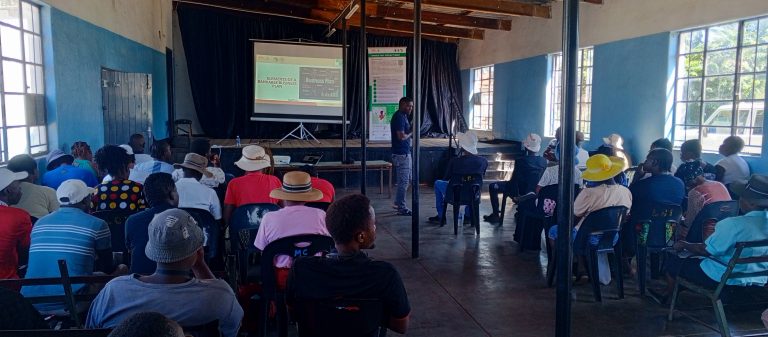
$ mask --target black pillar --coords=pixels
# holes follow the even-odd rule
[[[368,91],[367,69],[368,69],[367,54],[366,25],[366,0],[360,0],[360,53],[361,67],[359,76],[360,78],[362,97],[360,108],[363,115],[363,121],[361,131],[361,183],[360,188],[361,194],[366,195],[367,175],[367,170],[366,166],[367,154],[368,126]]]
[[[346,18],[342,18],[342,62],[343,66],[342,73],[342,147],[342,163],[348,163],[347,152],[347,132],[348,134],[347,125],[348,116],[347,107],[347,100],[346,89],[348,81],[348,74],[347,70],[348,64],[348,59],[347,22]],[[345,169],[343,173],[342,187],[346,188],[347,184],[347,173]]]
[[[419,168],[420,148],[421,106],[421,11],[421,0],[414,0],[414,26],[413,49],[413,74],[412,81],[414,105],[413,120],[412,179],[412,258],[419,258],[419,227],[420,223],[419,200]]]

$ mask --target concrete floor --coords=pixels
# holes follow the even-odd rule
[[[512,238],[514,227],[513,212],[508,211],[502,228],[481,221],[480,237],[475,236],[473,228],[466,228],[454,237],[450,215],[447,226],[441,228],[426,222],[426,218],[436,214],[432,187],[421,186],[421,224],[420,259],[411,259],[411,217],[397,216],[391,207],[392,201],[374,189],[369,190],[377,215],[377,247],[368,253],[371,257],[393,263],[398,269],[406,286],[412,307],[410,328],[406,336],[554,336],[555,314],[555,290],[545,285],[546,256],[537,252],[518,252],[517,244]],[[572,306],[572,336],[719,336],[711,330],[685,317],[679,317],[669,323],[666,319],[667,310],[646,298],[640,298],[635,280],[625,280],[625,299],[617,300],[615,285],[603,286],[603,303],[594,303],[590,285],[574,286],[575,300]],[[748,307],[725,308],[734,335],[752,335],[766,332],[760,321],[760,313],[767,305]],[[708,322],[715,323],[711,308],[695,312],[697,317]],[[688,295],[683,297],[682,306],[703,305],[699,297]],[[485,193],[480,214],[490,214],[490,204]],[[339,190],[340,195],[354,193],[354,190]],[[410,190],[407,200],[410,205]]]

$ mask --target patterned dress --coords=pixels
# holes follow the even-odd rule
[[[96,187],[96,193],[94,196],[94,211],[115,210],[122,210],[132,212],[136,212],[145,209],[146,205],[142,185],[136,182],[129,180],[119,180],[115,179],[101,184]]]

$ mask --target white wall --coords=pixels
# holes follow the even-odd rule
[[[742,18],[768,14],[768,0],[604,0],[604,5],[580,4],[580,45],[588,46],[664,32],[679,30]],[[512,18],[512,31],[487,30],[483,41],[461,40],[459,47],[459,61],[462,69],[500,63],[555,52],[561,50],[562,16],[563,2],[554,2],[551,19],[520,17]]]
[[[172,48],[172,0],[42,0],[46,3],[58,9],[95,25],[164,53],[166,48]]]

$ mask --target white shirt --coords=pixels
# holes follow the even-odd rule
[[[215,188],[224,183],[226,179],[224,171],[220,168],[216,167],[207,167],[206,169],[214,175],[209,178],[204,175],[201,179],[200,183],[211,188]],[[174,181],[178,181],[183,178],[183,169],[176,169],[172,174]]]
[[[558,184],[559,180],[559,175],[558,171],[559,169],[559,165],[554,165],[546,168],[540,180],[537,185],[541,187]],[[574,177],[573,177],[575,185],[581,185],[583,184],[581,175],[581,171],[577,168],[574,168]]]
[[[148,176],[153,173],[163,172],[164,173],[173,174],[174,168],[171,164],[164,162],[155,160],[139,163],[137,159],[137,163],[131,171],[129,176],[129,180],[143,184]]]
[[[579,147],[579,150],[577,156],[578,163],[577,166],[580,169],[586,169],[586,163],[589,158],[589,155],[587,151],[582,148]]]
[[[176,188],[179,195],[179,208],[195,208],[209,211],[213,217],[217,220],[221,219],[222,217],[220,202],[216,193],[213,189],[202,184],[194,178],[181,178],[176,183]]]
[[[143,154],[136,154],[134,155],[135,159],[135,164],[141,164],[139,163],[149,162],[155,160],[150,156],[152,155],[145,154],[141,153]]]
[[[742,180],[748,180],[750,173],[750,169],[746,161],[737,154],[733,154],[722,159],[716,163],[716,166],[720,166],[725,169],[725,171],[722,183],[727,185],[735,181]]]

